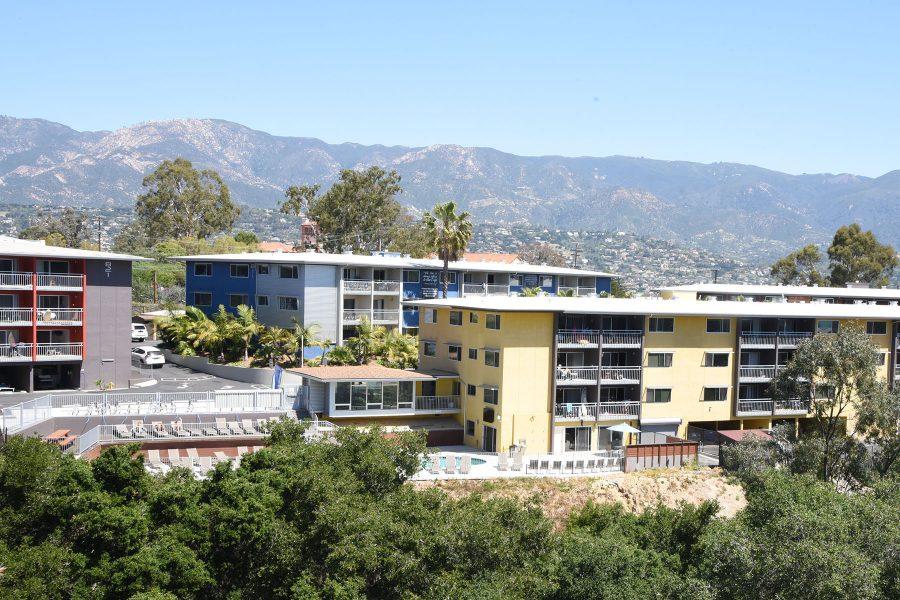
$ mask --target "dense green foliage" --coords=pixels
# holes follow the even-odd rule
[[[861,282],[874,287],[886,286],[898,264],[896,253],[892,246],[880,243],[872,231],[863,231],[857,222],[841,227],[836,231],[831,244],[827,250],[829,274],[825,276],[820,271],[823,259],[819,248],[813,244],[805,246],[776,261],[771,267],[770,273],[779,283],[801,285],[830,285],[842,287],[849,283]]]
[[[86,211],[64,206],[61,210],[57,209],[40,211],[30,219],[30,225],[22,231],[20,237],[24,239],[45,240],[48,245],[74,248],[91,249],[97,249],[96,230],[92,228]]]
[[[397,329],[388,329],[382,326],[374,326],[364,316],[356,328],[356,334],[344,340],[343,345],[332,348],[324,357],[324,362],[330,365],[361,365],[373,362],[392,368],[415,368],[418,364],[418,337],[402,333]]]
[[[615,505],[588,505],[573,514],[565,528],[556,532],[536,504],[475,497],[452,500],[437,491],[417,491],[403,482],[417,469],[424,440],[410,433],[389,440],[380,433],[341,428],[336,443],[303,441],[301,425],[285,421],[274,428],[268,448],[245,458],[235,471],[222,464],[204,481],[195,481],[186,470],[176,469],[163,476],[149,476],[133,447],[110,448],[92,463],[77,460],[35,439],[12,438],[0,453],[0,597],[27,599],[97,598],[310,599],[396,598],[545,599],[724,599],[869,600],[896,598],[900,592],[900,484],[887,480],[865,493],[846,495],[812,478],[771,471],[745,478],[748,506],[733,519],[717,518],[715,503],[655,509],[636,516]]]

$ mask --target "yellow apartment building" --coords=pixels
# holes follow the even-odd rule
[[[479,297],[416,301],[420,311],[420,372],[458,375],[459,411],[450,416],[462,426],[464,444],[490,451],[503,451],[515,445],[533,453],[596,450],[621,444],[621,435],[606,428],[624,422],[641,430],[685,437],[689,426],[720,430],[767,428],[784,420],[801,429],[809,407],[800,401],[777,402],[769,396],[768,385],[779,369],[789,361],[798,343],[820,331],[835,331],[850,322],[861,322],[882,354],[882,376],[894,380],[900,307],[894,302],[829,303],[818,301],[705,301],[674,295],[668,298],[619,299],[547,297]]]

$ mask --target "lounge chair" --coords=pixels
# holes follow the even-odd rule
[[[147,431],[144,427],[142,420],[132,420],[132,437],[150,437]]]
[[[149,466],[152,471],[163,471],[163,462],[159,450],[152,449],[149,450],[147,455],[148,461],[147,460]]]
[[[466,455],[462,455],[461,459],[460,468],[460,474],[466,475],[470,473],[471,465],[471,456],[467,454]]]
[[[513,456],[511,470],[514,471],[522,471],[523,467],[524,457],[522,452],[516,452]]]
[[[497,467],[498,471],[508,471],[508,460],[509,458],[507,452],[498,453],[498,462]]]
[[[180,453],[179,449],[175,448],[169,448],[167,452],[168,452],[168,458],[169,462],[175,466],[180,462]]]
[[[573,472],[584,473],[585,467],[585,460],[583,459],[577,459],[579,460],[575,460]]]
[[[186,448],[187,455],[193,464],[197,464],[200,458],[198,452],[197,448]]]
[[[551,467],[550,470],[555,472],[560,473],[562,472],[562,468],[563,462],[561,459],[553,459],[551,463]]]
[[[214,456],[217,462],[221,462],[229,460],[229,457],[222,451],[214,451]]]
[[[199,457],[198,464],[200,473],[204,475],[212,469],[213,465],[212,461],[212,457],[205,456],[203,457]]]
[[[151,423],[151,431],[152,435],[156,437],[163,438],[169,437],[169,434],[166,430],[164,424],[160,421],[155,421]]]
[[[127,425],[123,424],[115,425],[113,433],[115,437],[120,438],[128,438],[133,437]]]
[[[245,455],[249,453],[249,450],[247,446],[238,446],[237,448],[237,452],[239,457]]]
[[[452,474],[456,474],[456,456],[449,454],[446,457],[446,461],[444,471],[448,475]]]
[[[252,419],[242,419],[241,424],[242,429],[245,433],[250,435],[258,433],[258,430],[253,426]]]
[[[527,471],[531,471],[533,472],[538,470],[539,468],[539,463],[538,459],[529,459],[528,464]]]
[[[218,435],[228,435],[229,432],[228,427],[226,422],[226,418],[215,418],[215,425],[214,429],[215,429]]]
[[[230,434],[235,435],[241,435],[244,433],[242,428],[237,421],[229,421],[226,425],[228,430]]]
[[[260,451],[265,447],[263,446],[253,446],[253,451],[254,453]]]
[[[171,430],[173,435],[177,437],[188,437],[192,434],[189,430],[185,429],[181,421],[180,420],[176,421],[171,421]]]
[[[538,469],[540,471],[549,471],[550,467],[550,462],[548,458],[543,458],[539,460],[539,464]]]
[[[591,459],[587,459],[586,463],[586,467],[585,467],[587,472],[593,472],[596,470],[596,466],[597,460],[594,458],[589,458]]]

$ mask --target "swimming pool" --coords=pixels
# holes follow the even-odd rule
[[[487,461],[483,459],[472,457],[471,462],[472,466],[485,464]],[[422,463],[422,468],[425,470],[430,470],[432,465],[431,459],[425,459]],[[447,457],[445,456],[440,456],[439,461],[441,470],[445,470]],[[460,468],[462,459],[460,456],[456,456],[455,459],[457,471]]]

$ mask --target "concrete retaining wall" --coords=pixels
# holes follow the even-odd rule
[[[163,349],[166,360],[174,364],[226,379],[252,384],[271,386],[274,373],[273,369],[267,368],[258,368],[213,364],[206,357],[178,355],[167,349]],[[302,377],[286,371],[282,374],[282,388],[295,387],[299,388],[302,384]]]

